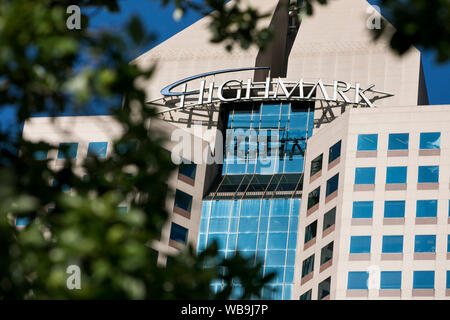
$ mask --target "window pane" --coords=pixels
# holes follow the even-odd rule
[[[261,118],[261,128],[278,128],[280,115],[280,104],[272,105],[268,104],[264,104],[262,107]]]
[[[418,182],[421,183],[437,183],[439,180],[439,166],[419,166],[418,178]]]
[[[173,222],[171,226],[170,239],[181,243],[186,243],[187,239],[188,229],[185,228]]]
[[[336,208],[333,208],[324,215],[323,228],[324,231],[330,227],[335,224],[335,222]]]
[[[382,245],[382,252],[385,253],[402,253],[403,251],[403,236],[399,235],[400,236],[383,236]]]
[[[324,247],[321,250],[320,265],[322,265],[331,260],[333,256],[333,252],[334,242],[331,242]]]
[[[373,202],[371,201],[360,201],[356,202],[353,202],[353,207],[352,218],[372,218],[373,214]]]
[[[306,227],[305,232],[305,244],[316,237],[317,229],[317,220],[315,221]]]
[[[360,134],[362,135],[358,135],[358,141],[357,150],[360,151],[373,151],[377,150],[377,146],[378,136],[377,134]]]
[[[275,233],[269,233],[269,236],[267,244],[268,249],[286,249],[287,245],[287,232],[279,232]]]
[[[318,188],[309,193],[308,198],[308,209],[312,208],[315,205],[319,203],[320,195],[320,187],[318,187]]]
[[[310,290],[306,292],[300,296],[299,300],[311,300],[312,296],[312,289],[310,289]]]
[[[363,290],[368,289],[368,279],[369,273],[367,272],[362,272],[354,271],[348,273],[348,280],[347,289],[350,290]]]
[[[314,255],[311,256],[303,261],[302,266],[302,278],[314,271]]]
[[[385,201],[384,212],[384,217],[387,218],[403,218],[405,214],[405,201]]]
[[[90,156],[95,156],[99,158],[105,158],[106,156],[108,142],[90,142],[88,146],[88,151],[87,155]]]
[[[312,160],[311,164],[311,168],[310,175],[311,177],[318,172],[322,170],[323,158],[323,154],[321,154],[321,155],[317,157],[313,160]]]
[[[370,168],[356,168],[355,171],[355,184],[374,184],[375,182],[375,176],[376,168],[372,167],[368,167]]]
[[[353,236],[351,237],[350,248],[350,252],[351,254],[370,253],[371,243],[371,236]]]
[[[192,203],[192,196],[186,193],[176,189],[175,200],[174,204],[179,208],[186,210],[186,211],[190,212]]]
[[[415,238],[415,252],[435,252],[436,250],[436,236],[434,235],[416,235]]]
[[[330,195],[338,189],[339,175],[340,174],[337,174],[331,178],[327,181],[326,190],[326,196]]]
[[[380,275],[380,289],[401,289],[401,271],[382,271]]]
[[[446,274],[446,289],[450,289],[450,271],[447,271]]]
[[[416,217],[437,217],[437,207],[438,203],[437,200],[419,200],[417,201],[416,212]]]
[[[75,159],[77,155],[78,143],[60,143],[57,157],[59,159]]]
[[[340,157],[341,151],[341,141],[339,141],[329,149],[329,158],[328,163],[330,163],[336,159]]]
[[[23,227],[27,226],[30,222],[31,221],[30,217],[17,217],[16,220],[16,224],[14,225],[18,226]]]
[[[407,133],[402,133],[398,134],[389,134],[389,139],[388,150],[408,150],[409,140],[409,134]]]
[[[34,152],[33,156],[35,160],[46,160],[48,155],[48,150],[39,150]]]
[[[413,278],[413,289],[434,289],[434,280],[435,276],[434,271],[414,271]]]
[[[440,143],[441,133],[421,133],[420,136],[420,149],[440,149]]]
[[[407,167],[387,167],[386,182],[387,184],[400,183],[406,183],[407,181]]]
[[[182,163],[179,167],[179,173],[183,175],[192,179],[195,179],[196,168],[196,164],[194,163]]]
[[[328,277],[328,278],[321,282],[318,287],[318,298],[319,300],[324,298],[327,297],[330,293],[331,281],[331,277]]]

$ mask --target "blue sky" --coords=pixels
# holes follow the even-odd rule
[[[112,14],[105,11],[98,12],[93,18],[91,23],[93,27],[97,27],[120,31],[125,21],[133,15],[139,16],[144,23],[148,31],[152,31],[156,35],[156,40],[147,48],[142,48],[141,52],[136,52],[136,56],[143,53],[174,35],[201,18],[198,14],[191,12],[186,14],[181,20],[177,21],[173,20],[173,6],[161,7],[159,0],[121,0],[121,14]],[[435,63],[434,52],[422,51],[422,57],[430,104],[450,104],[450,90],[448,89],[450,78],[450,62],[443,64],[439,64]],[[11,127],[14,122],[14,112],[10,109],[4,109],[0,111],[0,125],[3,129]],[[370,3],[374,4],[378,4],[378,0],[371,0]]]

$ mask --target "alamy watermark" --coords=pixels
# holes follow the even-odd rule
[[[379,6],[373,5],[375,6],[368,6],[366,10],[366,13],[371,16],[369,16],[366,21],[366,25],[369,30],[372,30],[377,29],[377,30],[381,29],[381,18],[382,20],[381,13],[381,9]]]
[[[66,25],[69,30],[80,30],[81,28],[81,10],[79,6],[75,5],[71,5],[67,7],[66,12],[66,13],[71,15],[66,19]]]
[[[79,266],[75,265],[71,265],[67,267],[66,272],[69,275],[66,281],[66,285],[69,290],[73,290],[77,289],[77,290],[81,289],[81,270]]]

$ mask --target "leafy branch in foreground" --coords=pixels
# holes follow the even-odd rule
[[[151,77],[153,69],[143,70],[129,63],[130,44],[134,47],[142,45],[150,39],[138,18],[131,19],[122,33],[89,29],[89,15],[82,15],[83,29],[69,32],[66,27],[66,8],[68,1],[0,1],[0,107],[13,107],[19,124],[37,113],[55,115],[68,110],[75,112],[101,107],[109,111],[120,127],[121,134],[112,146],[113,150],[108,158],[87,157],[79,168],[74,161],[66,160],[63,167],[56,170],[51,159],[37,160],[36,154],[47,154],[56,147],[41,141],[30,141],[4,131],[1,136],[0,183],[0,299],[42,298],[153,299],[172,298],[228,298],[232,294],[229,289],[217,294],[212,292],[210,284],[215,279],[223,279],[228,289],[235,280],[242,284],[242,297],[257,297],[262,286],[270,281],[270,277],[261,277],[261,265],[256,265],[239,255],[226,259],[220,257],[216,246],[212,246],[198,256],[191,247],[187,247],[166,267],[157,266],[151,242],[159,240],[161,229],[169,216],[165,208],[165,199],[168,191],[165,185],[174,168],[166,152],[161,146],[164,141],[163,135],[148,129],[148,123],[155,115],[155,110],[147,107],[145,92],[135,86],[136,82]],[[82,290],[66,290],[66,268],[72,264],[78,265],[82,273]],[[104,8],[113,11],[119,11],[118,1],[105,0],[85,1],[76,3],[85,9]],[[30,219],[30,223],[22,230],[17,230],[13,223],[17,217]],[[121,212],[118,207],[125,203],[129,209],[127,213]]]

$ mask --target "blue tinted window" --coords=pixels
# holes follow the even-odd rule
[[[386,182],[388,184],[402,183],[406,183],[407,181],[407,167],[387,167]]]
[[[302,266],[302,278],[311,273],[312,271],[313,273],[314,267],[315,255],[313,255],[303,261]]]
[[[405,201],[385,201],[384,210],[384,217],[387,218],[403,218],[405,214]]]
[[[261,119],[261,128],[278,128],[280,113],[280,104],[274,105],[265,104],[262,106]]]
[[[409,145],[409,134],[407,133],[401,133],[397,134],[389,134],[389,137],[388,150],[407,150]]]
[[[332,177],[332,178],[327,181],[326,190],[326,196],[327,196],[334,192],[338,189],[339,175],[340,174],[336,174],[336,175]]]
[[[28,217],[17,217],[16,220],[16,226],[18,226],[22,227],[26,226],[30,223],[31,219]]]
[[[127,213],[128,209],[128,207],[126,206],[119,206],[118,208],[118,212],[121,213]]]
[[[175,202],[174,203],[177,207],[185,210],[189,212],[190,212],[192,203],[192,196],[180,190],[176,190],[175,198]]]
[[[372,218],[373,214],[373,202],[371,201],[360,201],[356,202],[353,202],[353,207],[352,218]]]
[[[416,210],[416,217],[436,217],[437,215],[437,207],[438,203],[437,200],[419,200],[417,201]]]
[[[347,289],[350,290],[361,290],[368,289],[368,280],[369,274],[370,273],[366,272],[353,271],[348,273],[348,280]]]
[[[374,184],[375,182],[375,176],[376,168],[374,167],[368,167],[366,168],[356,168],[355,171],[355,184]]]
[[[304,159],[304,152],[306,145],[305,138],[311,134],[313,127],[313,121],[308,125],[309,121],[314,118],[314,112],[304,108],[297,108],[291,104],[263,104],[256,107],[230,111],[227,127],[226,148],[224,163],[221,173],[231,175],[253,173],[269,174],[276,173],[303,173]]]
[[[329,149],[329,158],[328,163],[330,163],[336,159],[340,157],[341,153],[341,141],[339,141]]]
[[[413,276],[413,289],[434,289],[434,281],[435,275],[434,271],[414,271]]]
[[[380,275],[380,289],[401,289],[401,271],[382,271]]]
[[[450,271],[447,271],[446,274],[446,289],[450,289]]]
[[[383,236],[382,245],[382,252],[385,253],[402,253],[403,251],[403,236],[399,235],[394,235],[396,236]]]
[[[137,142],[135,141],[128,141],[126,142],[122,142],[117,145],[117,150],[120,155],[123,155],[132,152],[136,151],[137,147]]]
[[[90,142],[88,146],[88,151],[87,155],[90,156],[96,156],[99,158],[105,158],[106,156],[108,142]]]
[[[257,233],[240,233],[238,236],[238,240],[237,244],[238,250],[254,250],[256,249],[257,239]]]
[[[48,155],[48,151],[46,150],[41,150],[34,152],[34,156],[33,154],[35,160],[46,160]]]
[[[59,159],[75,159],[77,155],[78,145],[78,143],[60,143],[57,157]]]
[[[437,183],[439,180],[439,166],[419,166],[418,177],[418,182],[421,183]]]
[[[188,229],[185,228],[173,222],[171,226],[170,239],[181,243],[186,243],[187,239]]]
[[[441,133],[421,133],[420,136],[420,149],[440,149],[440,143]]]
[[[436,236],[434,235],[416,235],[415,238],[415,252],[435,252],[436,250]]]
[[[179,173],[183,175],[192,179],[195,179],[196,170],[196,166],[198,166],[194,163],[182,163],[179,167]]]
[[[378,135],[376,134],[360,134],[359,136],[358,134],[358,139],[357,150],[360,151],[373,151],[377,150]]]
[[[357,253],[355,254],[362,253],[370,253],[371,245],[371,237],[369,236],[353,236],[351,237],[350,248],[350,253]]]

